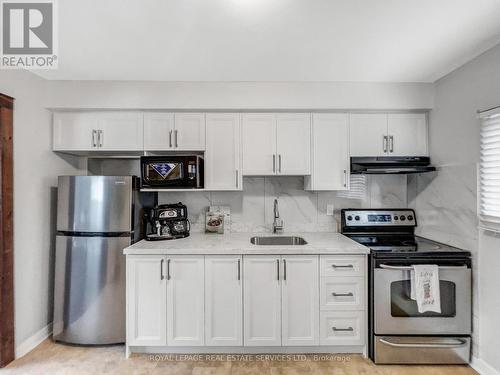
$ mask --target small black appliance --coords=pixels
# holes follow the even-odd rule
[[[150,241],[159,240],[167,240],[188,237],[190,229],[190,223],[187,217],[187,207],[180,202],[175,204],[167,204],[159,205],[151,209],[146,214],[146,234],[145,239]]]
[[[141,178],[142,188],[169,189],[202,189],[204,186],[204,161],[201,155],[178,155],[174,156],[141,156]]]

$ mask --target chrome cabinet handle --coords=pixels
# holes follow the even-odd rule
[[[391,134],[391,136],[389,136],[389,152],[392,153],[393,153],[394,149],[394,138]]]
[[[163,268],[164,263],[164,259],[162,258],[160,262],[160,280],[163,280],[164,279]]]
[[[353,295],[353,293],[352,292],[344,293],[340,293],[332,292],[332,295],[335,297],[352,297]]]
[[[435,343],[428,342],[416,343],[395,343],[390,341],[382,338],[378,341],[386,345],[394,347],[413,348],[449,348],[460,347],[464,346],[467,342],[466,340],[460,339],[453,340],[449,342]]]
[[[345,265],[340,265],[332,264],[332,267],[335,268],[353,268],[355,267],[351,264]]]
[[[387,137],[385,134],[383,137],[383,152],[386,153],[387,151],[387,144],[388,142]]]
[[[278,155],[279,163],[279,173],[283,172],[282,171],[282,169],[281,165],[282,165],[281,161],[282,157],[281,159],[281,154]]]
[[[332,327],[332,330],[335,332],[342,332],[346,331],[351,332],[349,331],[354,331],[353,327],[343,328]]]
[[[178,145],[178,131],[177,128],[174,132],[175,136],[175,146],[177,149]]]
[[[237,271],[238,269],[237,276],[237,280],[240,281],[241,279],[241,267],[240,263],[241,263],[240,259],[238,259],[237,266]]]
[[[277,155],[273,154],[273,173],[276,173],[276,156]]]
[[[171,279],[170,270],[170,264],[171,260],[169,258],[167,261],[167,280],[170,280]]]
[[[343,171],[344,179],[344,181],[343,186],[346,187],[347,187],[347,171],[345,168]]]
[[[99,130],[97,131],[98,135],[98,146],[101,147],[103,146],[103,131],[101,130]]]
[[[280,272],[280,268],[279,259],[276,260],[277,266],[277,278],[278,282],[280,279],[280,275],[279,277]]]
[[[96,130],[92,130],[92,146],[93,148],[97,147],[96,139],[96,135],[97,131]]]
[[[287,279],[287,270],[286,261],[287,260],[283,259],[284,270],[284,274],[283,279],[285,282]]]
[[[172,148],[172,130],[170,130],[169,133],[169,147]]]
[[[236,170],[236,188],[240,187],[239,186],[239,172],[240,171]]]

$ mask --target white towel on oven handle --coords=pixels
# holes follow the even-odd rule
[[[413,269],[410,273],[411,295],[410,297],[417,302],[418,312],[423,313],[428,311],[432,311],[437,313],[441,313],[440,292],[439,271],[439,267],[436,265],[428,265],[425,264],[421,265],[413,265]]]

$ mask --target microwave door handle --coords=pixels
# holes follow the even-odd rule
[[[447,342],[437,343],[424,342],[420,343],[398,343],[392,342],[386,339],[381,339],[378,340],[384,344],[392,347],[407,348],[452,348],[461,347],[468,343],[467,341],[462,339],[451,340]]]
[[[385,269],[392,270],[409,271],[413,270],[413,266],[393,266],[384,264],[380,264],[380,268]],[[465,269],[468,267],[464,265],[465,266],[444,266],[438,268],[441,270],[458,270]]]

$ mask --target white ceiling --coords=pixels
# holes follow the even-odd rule
[[[366,81],[389,82],[433,82],[500,41],[500,0],[131,0],[59,0],[59,70],[36,72],[47,79],[81,80],[219,81]]]

